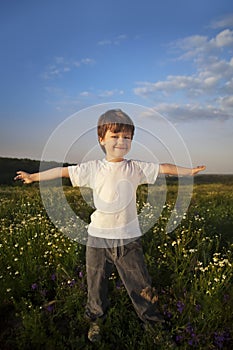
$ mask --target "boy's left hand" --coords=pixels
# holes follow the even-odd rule
[[[28,173],[23,171],[18,171],[17,174],[17,176],[15,176],[14,180],[20,180],[25,184],[29,184],[33,182],[33,180],[31,178],[31,174]]]
[[[192,168],[192,174],[193,176],[197,174],[201,171],[204,171],[206,168],[206,166],[202,165],[200,166],[198,166],[194,168]]]

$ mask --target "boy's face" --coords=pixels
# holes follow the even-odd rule
[[[108,129],[104,137],[105,138],[100,138],[100,144],[105,147],[106,154],[106,158],[108,161],[112,161],[114,162],[123,160],[124,156],[130,151],[132,139],[131,138],[131,132],[124,131],[122,132],[116,132],[116,133],[109,130]]]

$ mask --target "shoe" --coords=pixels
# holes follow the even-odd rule
[[[88,333],[88,337],[89,341],[93,343],[100,342],[101,338],[101,333],[99,324],[96,322],[91,322]]]

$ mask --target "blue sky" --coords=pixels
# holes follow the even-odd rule
[[[233,173],[233,4],[231,0],[198,0],[194,1],[176,0],[113,1],[109,0],[92,1],[66,0],[33,1],[25,0],[0,1],[0,38],[1,42],[0,63],[0,116],[1,120],[0,139],[0,156],[40,159],[46,142],[56,127],[71,115],[85,108],[102,103],[119,102],[131,103],[153,108],[164,116],[175,126],[188,147],[193,164],[206,164],[208,173]],[[156,127],[152,117],[144,120],[143,124],[148,129]],[[138,158],[143,158],[142,152]]]

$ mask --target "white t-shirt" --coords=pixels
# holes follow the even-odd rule
[[[159,168],[159,164],[152,163],[134,160],[124,160],[120,162],[109,162],[105,160],[95,160],[86,162],[73,166],[68,166],[69,175],[73,186],[88,187],[93,190],[93,194],[94,204],[96,209],[91,216],[91,222],[88,228],[89,235],[96,237],[115,239],[127,239],[141,236],[141,232],[138,221],[136,205],[136,193],[137,187],[141,184],[153,184],[158,176]]]

